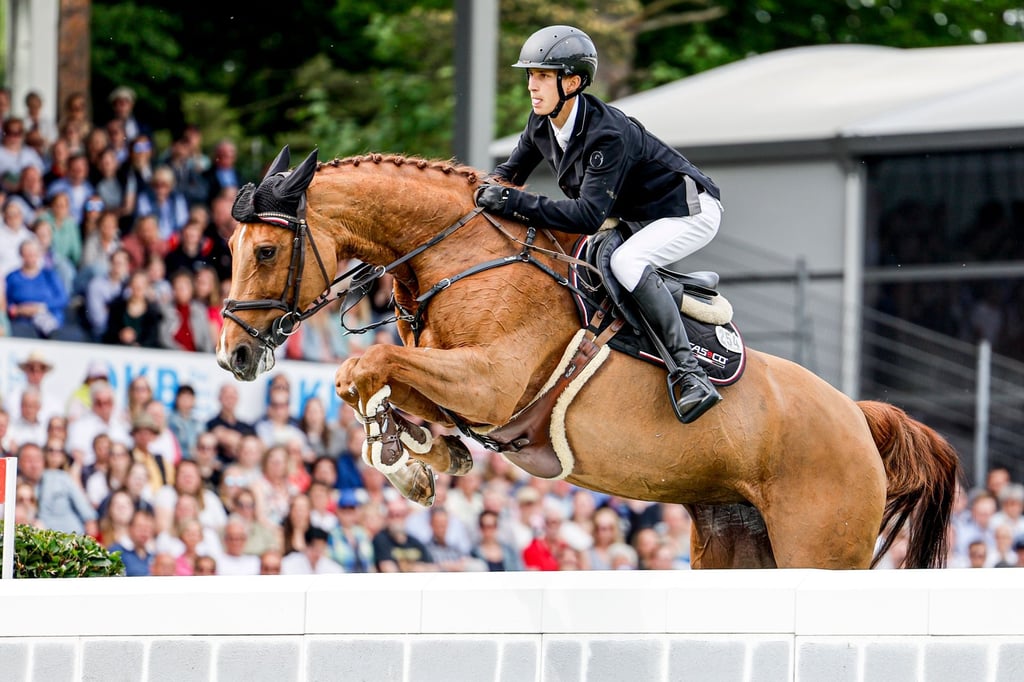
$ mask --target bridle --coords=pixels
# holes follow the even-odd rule
[[[229,299],[224,301],[223,316],[239,325],[271,353],[297,331],[301,323],[332,302],[345,297],[340,313],[342,327],[349,333],[362,333],[396,321],[407,322],[414,333],[414,344],[418,342],[427,305],[434,296],[458,281],[477,273],[517,262],[529,263],[542,270],[558,283],[587,298],[587,294],[579,290],[565,277],[534,257],[533,252],[540,251],[554,258],[590,268],[589,264],[560,252],[550,251],[534,245],[537,229],[528,226],[526,239],[522,241],[512,235],[482,208],[475,208],[426,242],[385,266],[361,263],[331,281],[306,219],[306,198],[302,195],[295,216],[277,212],[256,213],[255,217],[265,223],[294,232],[288,275],[281,296],[277,299],[260,299],[248,301]],[[512,241],[524,247],[517,253],[476,264],[457,274],[442,279],[415,299],[417,306],[413,312],[395,303],[396,314],[353,330],[345,324],[345,314],[367,296],[378,279],[446,239],[480,215]],[[304,310],[300,309],[298,299],[306,261],[305,243],[308,239],[322,276],[329,286]],[[262,332],[234,314],[240,310],[284,310],[283,315],[273,321],[268,331]],[[338,284],[348,281],[349,287],[335,292]]]

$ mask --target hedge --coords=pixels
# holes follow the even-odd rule
[[[16,578],[52,578],[120,576],[124,574],[124,566],[119,552],[110,552],[91,537],[51,530],[41,530],[20,523],[15,529],[15,544],[14,573]],[[3,538],[3,522],[0,520],[0,556],[2,556]]]

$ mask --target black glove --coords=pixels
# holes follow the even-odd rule
[[[502,213],[506,203],[510,194],[510,188],[498,185],[484,184],[476,190],[474,198],[476,206],[495,213]]]

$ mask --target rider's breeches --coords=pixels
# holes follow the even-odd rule
[[[707,192],[698,194],[702,210],[698,215],[662,218],[654,221],[627,239],[612,255],[610,264],[613,274],[628,291],[632,292],[639,282],[647,266],[664,267],[676,262],[692,254],[709,243],[717,233],[720,225],[723,211],[721,203]]]

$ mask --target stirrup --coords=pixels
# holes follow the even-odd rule
[[[684,424],[690,424],[701,416],[721,400],[721,396],[711,382],[706,379],[700,382],[708,389],[704,398],[688,410],[683,411],[679,404],[679,399],[685,391],[685,386],[681,386],[688,375],[695,373],[679,369],[667,376],[667,383],[671,405],[677,419]],[[677,388],[681,390],[677,399]]]

